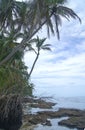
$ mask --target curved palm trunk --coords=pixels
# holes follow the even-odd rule
[[[26,42],[30,40],[41,28],[45,23],[46,25],[46,22],[49,22],[48,19],[45,19],[45,21],[43,21],[43,17],[42,16],[41,22],[38,27],[39,28],[35,28],[35,23],[30,30],[30,31],[27,36],[25,40],[24,38],[21,43],[15,47],[13,49],[1,62],[0,60],[0,67],[4,64],[9,60],[10,60],[11,57],[24,46]],[[59,22],[60,17],[59,19],[58,15],[57,13],[56,15],[56,12],[57,9],[62,13],[60,13],[58,14],[62,16],[69,20],[70,17],[74,18],[75,20],[76,18],[79,19],[80,23],[81,21],[79,17],[78,17],[74,11],[68,8],[61,6],[56,6],[56,8],[52,8],[53,13],[52,11],[50,15],[48,15],[50,19],[51,17],[51,16],[55,15],[55,20],[59,20],[54,22],[56,22],[58,36],[59,39],[59,33],[58,26],[57,26]],[[53,33],[52,23],[49,23],[51,24],[47,27],[50,27]],[[64,11],[64,14],[61,14],[63,13]]]
[[[0,62],[0,66],[1,66],[7,62],[9,60],[10,60],[13,55],[22,48],[23,45],[26,45],[23,43],[26,43],[26,41],[29,41],[41,28],[47,21],[46,19],[33,33],[29,36],[29,33],[27,36],[28,38],[26,40],[26,38],[22,40],[22,42],[14,48],[13,48],[12,52],[11,52],[1,61]],[[52,16],[51,14],[50,17]]]
[[[30,78],[31,75],[34,69],[34,68],[39,56],[39,52],[38,52],[33,64],[31,70],[30,70],[28,78]]]

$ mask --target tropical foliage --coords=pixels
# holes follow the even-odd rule
[[[14,28],[15,34],[18,30],[19,33],[23,32],[24,34],[24,36],[21,41],[19,45],[16,46],[18,47],[13,48],[11,52],[2,60],[1,59],[0,65],[4,64],[6,62],[22,47],[26,45],[26,42],[29,42],[32,37],[39,31],[44,24],[48,25],[47,26],[47,31],[49,35],[50,31],[53,33],[57,32],[58,39],[59,37],[59,29],[58,27],[61,23],[61,17],[63,17],[67,19],[68,21],[70,18],[71,17],[75,19],[78,18],[80,22],[80,19],[75,12],[71,9],[64,6],[64,2],[65,4],[66,0],[34,0],[26,2],[18,2],[14,0],[1,0],[0,12],[0,16],[1,20],[0,25],[1,31],[5,31],[6,33],[6,30],[13,28],[13,25],[15,25]],[[55,22],[56,28],[55,27],[53,23]],[[52,18],[53,16],[54,20]]]
[[[29,73],[29,79],[32,73],[36,63],[39,57],[41,49],[42,50],[46,50],[51,51],[50,45],[51,46],[50,44],[46,44],[44,43],[46,40],[46,38],[40,39],[37,35],[37,38],[35,38],[30,41],[32,45],[33,42],[34,44],[33,48],[31,45],[31,50],[33,50],[35,52],[36,56],[35,60],[34,60],[33,64]]]
[[[6,93],[5,94],[11,93],[15,93],[26,94],[24,95],[28,94],[31,95],[32,93],[32,86],[29,82],[28,80],[28,76],[27,67],[25,65],[23,59],[22,61],[23,57],[23,53],[24,54],[22,50],[20,51],[19,51],[13,56],[15,57],[12,57],[10,61],[6,63],[6,66],[4,63],[4,65],[0,67],[0,94]],[[0,59],[2,59],[11,51],[14,46],[15,48],[17,44],[18,44],[20,43],[13,42],[11,38],[9,37],[7,37],[1,36],[0,41]]]
[[[36,50],[33,46],[31,41],[32,41],[35,34],[41,29],[42,29],[43,24],[47,26],[47,32],[50,37],[50,32],[54,34],[57,34],[58,39],[60,38],[59,31],[59,26],[61,25],[62,17],[63,17],[68,20],[71,18],[76,19],[77,19],[81,22],[80,18],[78,16],[73,10],[69,8],[64,6],[65,1],[67,0],[41,0],[23,1],[19,2],[15,0],[0,0],[0,89],[4,91],[5,89],[6,93],[11,92],[15,92],[15,91],[23,93],[24,91],[24,88],[33,88],[31,86],[31,85],[28,80],[33,70],[40,53],[41,48],[42,49],[46,50],[50,50],[50,45],[48,44],[44,44],[45,40],[46,39],[39,39],[39,37],[34,41],[36,45]],[[24,63],[23,58],[24,53],[27,49],[30,50],[34,51],[36,55],[36,58],[30,71],[28,75],[27,68]],[[25,92],[27,92],[27,90],[25,89],[26,91]]]

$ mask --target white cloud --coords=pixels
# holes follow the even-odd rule
[[[33,72],[32,76],[32,80],[36,85],[37,86],[50,86],[48,87],[56,86],[60,86],[64,87],[64,91],[66,89],[68,92],[68,89],[67,88],[72,87],[72,91],[74,86],[78,92],[79,90],[78,94],[80,93],[81,96],[82,92],[84,96],[85,94],[85,93],[81,91],[83,90],[77,87],[81,87],[85,90],[84,88],[85,84],[85,28],[85,21],[84,14],[85,16],[84,0],[82,0],[82,2],[79,0],[74,0],[76,1],[71,0],[68,2],[68,6],[75,10],[79,15],[82,19],[82,24],[80,25],[81,24],[77,21],[71,20],[71,22],[63,21],[63,25],[61,29],[60,28],[61,39],[59,42],[56,37],[57,36],[53,37],[53,35],[50,40],[48,38],[46,42],[52,44],[52,52],[44,52],[42,51],[38,61]],[[26,54],[25,57],[25,61],[29,68],[31,67],[33,59],[35,59],[35,55],[32,53],[30,54]],[[46,32],[44,28],[44,32],[40,32],[40,34],[42,37],[46,36]],[[44,92],[45,89],[40,90]],[[66,88],[65,87],[66,85]]]
[[[50,62],[52,61],[48,62],[44,61],[39,64],[40,62],[39,60],[38,62],[33,73],[35,73],[32,75],[34,75],[33,77],[35,78],[40,76],[41,77],[43,78],[46,77],[44,78],[49,77],[54,77],[56,78],[62,76],[60,77],[65,77],[69,76],[67,77],[76,76],[74,77],[78,76],[76,77],[80,76],[78,77],[83,76],[85,76],[85,73],[83,73],[85,70],[84,65],[85,67],[85,62],[84,64],[85,58],[85,53],[84,53],[77,55],[73,57],[67,58],[69,59],[64,60],[60,63],[56,61],[57,62]]]

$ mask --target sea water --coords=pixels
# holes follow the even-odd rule
[[[58,97],[54,98],[53,99],[51,98],[46,99],[52,101],[53,101],[57,103],[53,108],[54,111],[59,109],[60,108],[73,108],[78,109],[85,110],[85,97]],[[75,128],[70,128],[58,125],[58,122],[64,119],[67,119],[69,117],[60,117],[62,118],[51,119],[47,119],[51,121],[52,126],[44,126],[40,124],[39,124],[33,129],[36,130],[78,130]],[[36,108],[35,110],[34,108],[34,112],[37,112]],[[44,110],[42,109],[41,109],[42,112]],[[39,108],[38,111],[40,111],[40,110]]]
[[[64,118],[65,117],[62,118],[58,119],[60,118],[56,119],[50,119],[52,126],[44,126],[40,124],[37,125],[35,129],[34,127],[34,130],[78,130],[76,128],[72,129],[74,128],[68,128],[63,126],[59,126],[58,123],[58,122],[64,119],[68,119],[66,117]]]
[[[39,86],[41,87],[35,86],[34,93],[35,96],[41,97],[45,98],[43,97],[52,97],[48,99],[51,100],[52,100],[52,101],[57,103],[56,108],[63,108],[61,107],[66,108],[72,108],[81,109],[85,109],[85,89],[82,90],[82,87],[78,87],[78,90],[77,87],[69,87],[69,90],[68,87],[62,86],[56,87],[58,86],[51,86],[53,87],[47,86]]]
[[[53,108],[54,111],[59,109],[60,108],[69,108],[85,110],[85,96],[79,95],[73,94],[75,95],[70,94],[69,90],[68,92],[66,92],[67,93],[69,93],[65,95],[65,94],[65,91],[64,94],[60,94],[62,93],[64,92],[61,92],[60,91],[63,91],[61,88],[59,92],[59,94],[57,90],[59,89],[55,88],[51,87],[53,88],[46,87],[48,88],[40,87],[42,88],[35,88],[34,95],[37,95],[35,96],[46,98],[47,96],[47,100],[51,101],[56,103],[56,104]],[[51,121],[52,125],[53,126],[44,126],[40,124],[38,124],[36,128],[33,129],[35,130],[78,130],[75,128],[70,128],[62,126],[59,126],[58,123],[60,121],[69,117],[61,117],[63,118],[49,119]],[[51,98],[48,98],[49,97]]]

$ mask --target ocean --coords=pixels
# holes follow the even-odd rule
[[[74,108],[78,109],[85,110],[85,97],[57,97],[56,99],[52,98],[54,99],[48,98],[47,100],[56,102],[57,103],[53,108],[53,110],[58,110],[60,108]],[[60,126],[59,127],[58,122],[64,119],[67,119],[69,117],[64,117],[60,118],[54,119],[49,119],[51,122],[52,126],[44,126],[40,124],[39,124],[33,129],[36,130],[78,130],[75,128],[70,128],[62,126]],[[35,109],[32,111],[36,112],[40,110],[41,109]]]
[[[54,87],[42,87],[38,88],[40,87],[35,87],[34,91],[34,95],[40,97],[47,98],[47,100],[51,101],[56,103],[56,104],[53,108],[53,110],[58,110],[60,108],[73,108],[78,109],[85,110],[85,96],[83,95],[84,96],[80,95],[76,95],[75,93],[75,95],[71,93],[69,92],[71,91],[67,91],[66,90],[64,91],[63,91],[61,87],[61,90],[59,87],[59,89],[56,87],[52,88]],[[62,126],[59,126],[58,123],[59,121],[64,119],[68,117],[63,118],[65,117],[61,118],[53,119],[48,119],[51,121],[52,125],[53,126],[48,127],[50,126],[44,126],[40,124],[37,125],[35,129],[34,127],[34,130],[78,130],[75,128],[70,128]],[[65,96],[65,92],[66,91],[66,93],[66,94]],[[35,110],[36,111],[39,109]],[[72,92],[74,93],[74,91]],[[76,90],[75,92],[77,92]],[[64,92],[64,95],[63,93],[63,92]]]

